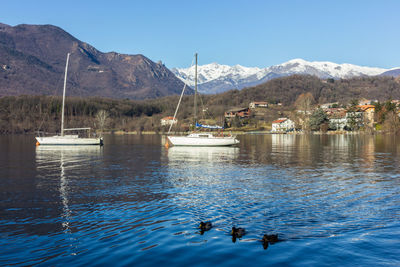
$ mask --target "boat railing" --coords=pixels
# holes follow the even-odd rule
[[[68,128],[63,130],[66,131],[79,131],[77,132],[82,131],[80,132],[84,131],[87,131],[87,137],[96,137],[96,133],[94,132],[91,133],[91,129],[90,127],[86,127],[84,128]]]
[[[70,132],[74,131],[78,132],[87,131],[87,137],[96,137],[96,133],[95,132],[91,132],[91,128],[89,127],[85,127],[87,128],[68,128],[63,130],[67,132],[70,131]],[[59,133],[55,133],[42,131],[36,131],[37,136],[40,137],[50,136],[59,135]],[[85,134],[78,134],[79,136],[83,136]]]
[[[59,135],[59,132],[52,132],[40,131],[36,131],[36,135],[39,137],[47,137],[52,136]]]

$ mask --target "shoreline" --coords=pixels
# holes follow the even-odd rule
[[[397,133],[382,131],[382,130],[370,132],[362,131],[331,131],[323,132],[319,131],[309,132],[282,132],[260,131],[240,131],[234,130],[236,131],[226,131],[224,132],[236,135],[354,135],[363,134],[367,135],[384,134],[395,134]],[[107,131],[103,132],[103,135],[167,135],[167,132],[145,131],[140,132],[138,131],[124,131],[118,130],[120,131]],[[34,131],[33,133],[10,133],[0,134],[0,136],[19,135],[35,135]],[[183,135],[188,134],[188,132],[171,132],[172,135]]]

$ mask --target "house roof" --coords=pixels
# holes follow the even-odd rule
[[[284,119],[279,119],[272,122],[273,123],[281,123],[287,120],[286,118]]]
[[[162,120],[177,120],[176,118],[174,119],[174,117],[170,116],[162,118]]]
[[[247,108],[235,108],[225,111],[228,112],[238,112],[250,109],[246,107]]]
[[[268,104],[268,102],[258,101],[254,101],[250,103],[259,104]]]
[[[361,110],[366,111],[366,110],[371,108],[375,109],[375,106],[373,105],[361,105],[359,106]]]

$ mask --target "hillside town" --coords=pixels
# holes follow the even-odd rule
[[[379,130],[382,128],[382,124],[386,119],[392,128],[397,128],[400,115],[400,100],[390,100],[382,104],[378,100],[374,100],[360,99],[362,100],[352,102],[347,105],[341,105],[337,102],[316,105],[304,104],[297,105],[295,111],[280,113],[282,115],[286,113],[287,116],[280,116],[271,122],[267,122],[271,133],[282,133],[304,131],[347,131],[364,130],[368,131]],[[225,120],[228,121],[228,125],[232,125],[232,121],[236,119],[243,120],[249,120],[253,118],[257,121],[263,120],[267,109],[275,107],[265,102],[250,102],[249,107],[243,108],[232,109],[225,112]],[[274,106],[283,106],[280,102]]]
[[[362,131],[368,131],[370,132],[382,129],[384,122],[389,126],[390,130],[395,130],[399,127],[400,109],[400,100],[389,100],[383,103],[376,100],[360,99],[362,100],[354,100],[350,103],[346,105],[342,105],[338,102],[327,103],[311,105],[311,99],[307,100],[308,95],[302,95],[294,108],[286,107],[281,103],[271,104],[265,101],[256,101],[250,102],[248,107],[240,107],[228,109],[224,113],[224,123],[225,129],[244,131],[250,130],[262,130],[272,133],[308,132],[315,131],[327,132]],[[173,124],[178,124],[178,119],[168,115],[160,120],[161,126],[169,126]],[[271,114],[279,115],[273,118]],[[302,102],[301,98],[305,98]]]

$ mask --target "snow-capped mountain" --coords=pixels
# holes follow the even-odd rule
[[[222,65],[214,63],[198,66],[198,88],[201,93],[209,94],[218,93],[232,89],[239,89],[260,84],[274,78],[296,74],[303,74],[314,75],[320,78],[332,78],[336,79],[341,78],[349,78],[357,76],[372,76],[379,75],[389,70],[388,69],[368,67],[359,66],[350,64],[338,64],[330,62],[311,62],[300,59],[294,59],[287,62],[277,65],[265,68],[249,67],[245,67],[238,65],[232,66]],[[193,67],[180,69],[176,68],[171,70],[177,77],[191,86],[194,86],[194,65]]]
[[[257,67],[251,68],[238,65],[233,66],[221,65],[216,63],[212,63],[206,65],[198,66],[198,87],[200,92],[205,93],[217,93],[236,88],[240,89],[246,86],[244,81],[247,77],[255,75],[263,69]],[[193,87],[195,82],[195,66],[184,69],[180,69],[174,68],[171,71],[180,79],[185,82],[189,85]]]

